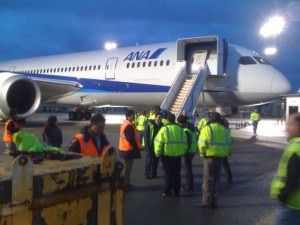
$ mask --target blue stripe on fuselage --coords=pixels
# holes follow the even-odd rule
[[[14,72],[14,73],[23,75],[30,78],[42,78],[51,80],[51,79],[55,80],[64,81],[64,80],[77,82],[83,85],[84,86],[80,89],[76,91],[79,92],[107,92],[105,93],[112,92],[122,92],[126,93],[131,92],[168,92],[168,91],[170,87],[168,86],[157,85],[126,82],[107,80],[92,79],[84,78],[80,78],[65,76],[58,75],[54,76],[55,75],[39,74],[35,74],[31,73],[25,74],[17,72]]]
[[[160,48],[154,52],[149,58],[150,59],[156,59],[168,48]]]

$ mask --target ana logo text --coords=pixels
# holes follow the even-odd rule
[[[165,48],[159,48],[153,53],[151,53],[151,50],[145,51],[132,52],[122,61],[127,61],[125,60],[131,61],[135,60],[150,59],[156,59],[167,49]]]

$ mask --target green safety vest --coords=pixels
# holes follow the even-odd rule
[[[277,174],[274,178],[271,185],[271,189],[270,192],[271,198],[278,199],[281,189],[282,189],[286,186],[287,178],[287,173],[288,163],[290,159],[293,154],[297,154],[300,158],[300,138],[297,137],[290,140],[288,145],[283,154],[279,163]],[[292,193],[284,204],[288,207],[293,209],[300,210],[300,180],[298,180],[298,188]]]
[[[184,128],[184,131],[188,132],[190,134],[191,138],[191,142],[187,152],[191,153],[195,153],[197,150],[197,134],[196,132],[191,130],[187,128]]]
[[[232,146],[232,140],[229,131],[222,125],[218,123],[211,123],[203,128],[200,134],[198,141],[198,145],[201,157],[219,157],[223,158],[228,156],[231,150]]]
[[[260,121],[260,114],[256,112],[252,112],[250,116],[250,120],[255,121]]]
[[[13,134],[13,142],[16,144],[19,151],[39,152],[46,151],[60,151],[61,149],[56,147],[48,146],[44,146],[35,135],[29,132],[25,131],[20,131]]]
[[[169,124],[167,125],[162,127],[159,131],[154,140],[154,147],[155,155],[160,156],[160,155],[171,156],[175,157],[182,156],[187,152],[188,145],[187,144],[187,137],[185,133],[184,132],[183,128],[176,124]]]
[[[142,115],[140,115],[137,119],[136,129],[139,131],[144,131],[145,129],[145,125],[148,118],[146,116]]]
[[[202,128],[207,125],[208,121],[206,117],[203,118],[199,121],[198,128],[199,133],[201,133]]]

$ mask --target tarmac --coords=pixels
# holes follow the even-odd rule
[[[193,163],[194,181],[194,192],[190,194],[181,193],[180,198],[166,198],[161,196],[164,187],[163,172],[159,167],[157,179],[148,180],[144,179],[144,152],[142,152],[142,159],[135,160],[132,175],[132,182],[134,186],[131,192],[126,192],[124,199],[124,225],[201,225],[271,225],[274,217],[274,211],[277,203],[269,197],[269,188],[283,150],[287,143],[285,137],[284,124],[275,120],[262,120],[258,126],[258,136],[252,135],[252,126],[241,127],[241,119],[229,119],[231,129],[231,133],[234,141],[234,147],[229,160],[233,174],[233,184],[226,184],[226,176],[222,170],[221,194],[219,198],[219,207],[216,209],[203,209],[196,206],[197,202],[201,201],[202,190],[201,192],[203,166],[201,157],[197,154],[194,159]],[[73,122],[67,120],[66,114],[56,114],[58,118],[59,124],[63,132],[64,140],[62,148],[65,149],[68,143],[71,139],[88,121]],[[38,136],[41,140],[43,126],[49,114],[38,114],[28,119],[26,123],[22,125],[22,129],[32,132]],[[120,124],[108,124],[104,130],[112,146],[118,147],[119,130]],[[184,168],[182,168],[182,184],[185,184]],[[3,121],[0,125],[0,135],[3,136]],[[3,142],[1,147],[4,147]]]

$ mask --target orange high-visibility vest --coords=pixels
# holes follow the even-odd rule
[[[134,128],[134,132],[135,140],[139,149],[141,149],[142,148],[141,143],[139,138],[138,133],[133,124],[129,120],[125,120],[121,126],[120,131],[119,146],[119,150],[124,151],[129,151],[133,150],[133,146],[129,143],[125,136],[125,128],[128,126],[132,126]]]
[[[81,133],[79,133],[75,135],[75,138],[79,141],[81,152],[81,154],[85,154],[93,156],[99,156],[99,151],[98,153],[97,147],[93,141],[92,139],[88,139],[90,140],[87,142],[84,141],[84,135]],[[107,146],[104,146],[102,149],[100,156],[101,157],[103,157],[105,152],[107,151]]]
[[[11,143],[13,140],[13,133],[11,133],[8,129],[8,125],[12,120],[14,123],[14,125],[16,129],[19,129],[19,125],[12,119],[8,119],[10,120],[7,120],[4,126],[4,128],[3,141],[6,142]]]

